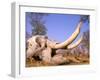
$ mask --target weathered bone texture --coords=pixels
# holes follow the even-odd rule
[[[63,56],[63,53],[66,53],[67,54],[68,49],[71,49],[75,47],[80,44],[81,40],[82,42],[82,36],[76,43],[72,44],[71,44],[76,38],[80,32],[80,29],[82,25],[82,22],[80,22],[77,26],[76,30],[75,30],[71,36],[65,41],[61,43],[56,42],[49,39],[48,38],[48,37],[40,35],[38,35],[34,36],[27,40],[27,45],[28,43],[27,47],[27,51],[26,52],[27,58],[29,58],[35,56],[40,56],[38,57],[44,61],[44,62],[54,64],[61,64],[65,62],[66,62],[66,60]],[[53,50],[55,50],[55,55],[53,52]],[[63,48],[66,48],[66,50],[63,50]],[[55,56],[51,56],[53,53],[54,55]]]
[[[67,62],[67,61],[65,57],[64,58],[62,54],[58,54],[54,56],[53,56],[51,60],[51,64],[57,65],[55,64],[61,64]]]
[[[50,63],[51,61],[51,55],[52,51],[51,53],[51,48],[48,47],[46,48],[42,51],[41,58],[45,63]]]
[[[27,58],[32,57],[34,55],[38,55],[39,52],[44,49],[46,42],[46,37],[45,36],[37,35],[35,36],[34,36],[29,39],[28,38],[27,45],[27,50],[26,54]]]

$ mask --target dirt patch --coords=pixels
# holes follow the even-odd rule
[[[66,62],[62,64],[57,65],[53,64],[49,64],[44,62],[40,60],[38,60],[32,59],[31,61],[27,59],[26,60],[26,67],[34,67],[47,66],[53,66],[66,65],[78,65],[89,64],[90,63],[89,58],[89,56],[87,55],[81,55],[83,54],[79,55],[74,55],[76,54],[72,55],[64,55],[65,59],[66,57]]]

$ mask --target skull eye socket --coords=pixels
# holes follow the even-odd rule
[[[32,44],[29,45],[32,46]]]

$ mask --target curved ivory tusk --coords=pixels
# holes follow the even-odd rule
[[[71,49],[76,47],[80,44],[83,39],[83,36],[81,36],[78,41],[74,43],[67,46],[67,49]]]
[[[80,32],[80,28],[82,27],[83,22],[81,20],[78,24],[76,29],[70,37],[65,41],[61,43],[57,44],[51,44],[53,43],[47,45],[50,45],[50,47],[55,49],[62,48],[66,46],[67,46],[73,42]]]

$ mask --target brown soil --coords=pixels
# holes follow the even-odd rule
[[[60,64],[59,65],[78,65],[89,64],[90,60],[89,62],[89,56],[87,55],[81,55],[83,54],[79,55],[74,55],[76,54],[72,55],[64,55],[64,56],[66,59],[66,63]],[[31,60],[26,59],[26,67],[34,67],[47,66],[56,66],[58,65],[51,64],[46,63],[40,60],[31,59]]]

